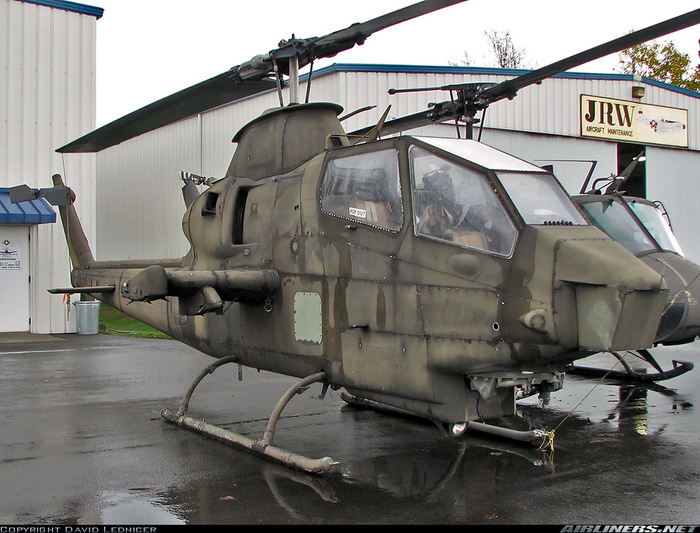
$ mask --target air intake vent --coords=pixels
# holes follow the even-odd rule
[[[545,221],[543,224],[547,226],[571,226],[575,224],[571,221],[564,220],[561,220],[557,221]]]

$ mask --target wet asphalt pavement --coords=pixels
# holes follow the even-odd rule
[[[522,418],[511,422],[555,431],[553,451],[543,452],[531,446],[506,442],[471,433],[459,439],[443,436],[432,423],[347,406],[336,391],[319,400],[320,385],[315,385],[288,404],[278,425],[274,444],[314,458],[328,455],[342,464],[342,477],[314,476],[296,472],[256,455],[165,422],[159,414],[163,408],[177,409],[192,378],[214,360],[177,342],[98,335],[27,336],[0,333],[0,525],[177,524],[700,524],[700,409],[698,344],[652,351],[665,369],[674,358],[696,363],[695,370],[659,385],[639,385],[567,375],[564,389],[553,394],[548,406],[539,406],[536,397],[521,402]],[[225,365],[203,380],[191,400],[188,413],[254,438],[261,436],[274,405],[295,379],[244,368],[241,382],[236,365]],[[613,366],[609,355],[586,359],[585,365]]]

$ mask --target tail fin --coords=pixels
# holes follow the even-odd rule
[[[74,268],[83,268],[88,266],[95,261],[80,221],[74,206],[75,196],[74,192],[70,190],[70,204],[58,206],[69,250],[71,261]],[[65,187],[62,177],[56,173],[52,178],[55,187]]]

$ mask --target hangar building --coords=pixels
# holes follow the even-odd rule
[[[694,182],[700,163],[700,93],[630,75],[569,72],[521,90],[514,99],[492,103],[473,135],[481,141],[540,166],[549,165],[571,195],[578,193],[592,167],[596,178],[620,172],[637,156],[643,153],[647,160],[637,166],[627,188],[630,193],[661,201],[671,215],[673,226],[686,257],[700,261],[700,243],[695,236],[700,192]],[[277,91],[267,92],[193,116],[103,150],[97,154],[97,239],[93,247],[98,259],[181,258],[190,248],[180,228],[185,208],[180,189],[180,170],[207,177],[223,177],[236,146],[230,141],[238,130],[265,110],[279,106]],[[441,91],[388,94],[390,88],[426,88],[465,83],[497,83],[526,71],[485,68],[358,64],[334,64],[314,72],[310,101],[335,102],[344,107],[341,117],[368,106],[377,106],[342,121],[347,132],[374,124],[390,105],[389,119],[425,110],[429,103],[449,100],[449,93]],[[453,137],[458,135],[454,124],[440,124],[405,133]],[[303,83],[299,94],[306,93]],[[66,156],[83,157],[80,153]]]
[[[95,205],[94,200],[95,156],[67,160],[54,150],[94,127],[96,114],[95,67],[96,22],[103,14],[103,9],[62,0],[0,0],[0,91],[3,96],[0,106],[0,262],[0,291],[5,302],[0,308],[0,332],[66,333],[76,329],[75,310],[58,296],[48,294],[47,288],[66,286],[70,279],[70,263],[58,214],[42,197],[20,204],[11,204],[9,187],[26,184],[33,188],[50,187],[52,173],[66,174],[69,185],[80,191],[81,201],[77,207],[84,221],[86,234],[94,236]]]
[[[33,187],[50,187],[50,175],[59,172],[78,195],[77,208],[97,260],[178,258],[190,249],[180,227],[185,208],[181,192],[180,170],[212,178],[223,177],[236,147],[231,140],[239,129],[266,110],[280,105],[276,91],[259,94],[165,126],[94,154],[57,154],[54,150],[93,130],[95,122],[95,31],[102,9],[62,0],[0,0],[0,23],[5,34],[0,53],[6,65],[0,81],[8,96],[0,139],[0,199],[10,186],[26,183]],[[577,194],[594,164],[594,178],[619,172],[636,156],[643,153],[647,160],[638,166],[629,184],[629,192],[662,202],[671,216],[675,232],[688,258],[700,262],[700,244],[694,234],[699,193],[693,182],[696,169],[700,168],[699,105],[700,93],[630,75],[568,72],[521,90],[516,98],[491,104],[475,131],[476,139],[541,166],[549,165],[568,191]],[[441,90],[388,94],[390,88],[427,88],[466,83],[496,83],[520,75],[525,71],[489,68],[336,63],[313,72],[310,100],[343,105],[343,115],[374,106],[343,121],[347,132],[375,123],[389,105],[389,119],[425,110],[429,103],[449,100],[449,94]],[[58,297],[47,294],[46,289],[69,284],[69,261],[61,228],[52,209],[38,200],[34,207],[44,215],[36,220],[20,213],[19,219],[0,219],[0,245],[7,240],[0,270],[4,293],[15,290],[26,294],[26,304],[2,319],[0,331],[75,332],[75,313]],[[455,138],[458,129],[448,123],[405,133]],[[308,76],[302,78],[301,94],[305,93]]]

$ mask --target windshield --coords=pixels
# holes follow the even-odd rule
[[[683,255],[682,251],[669,224],[655,205],[637,201],[632,199],[626,199],[627,203],[654,238],[662,249],[672,251],[677,253]]]
[[[654,243],[641,228],[636,220],[623,204],[609,199],[601,201],[582,203],[581,207],[586,211],[593,221],[593,223],[613,239],[635,254],[657,249]]]
[[[498,177],[526,223],[532,225],[587,225],[586,221],[569,197],[552,175],[544,173],[525,173],[499,172]]]

